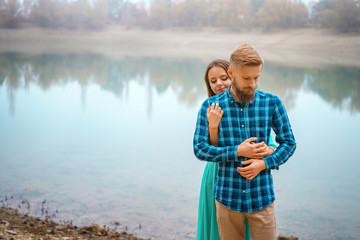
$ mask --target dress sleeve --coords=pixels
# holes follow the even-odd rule
[[[275,151],[277,147],[277,146],[274,141],[271,133],[269,136],[269,141],[268,146],[270,146],[274,147]]]

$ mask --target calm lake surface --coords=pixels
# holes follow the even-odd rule
[[[196,239],[198,196],[203,170],[206,163],[198,160],[193,156],[192,143],[197,113],[201,103],[206,99],[206,91],[202,76],[208,63],[190,59],[182,60],[155,58],[136,58],[126,57],[114,59],[92,54],[64,54],[30,55],[15,53],[0,53],[0,205],[18,208],[22,211],[41,216],[44,208],[53,219],[60,221],[72,221],[76,225],[87,225],[95,222],[112,226],[114,221],[119,221],[118,230],[127,230],[141,236],[157,239]],[[359,138],[360,130],[360,68],[336,66],[307,69],[289,67],[267,61],[258,88],[278,95],[286,105],[297,143],[297,149],[293,157],[277,171],[273,171],[276,195],[277,232],[297,236],[301,239],[360,239],[360,176]]]

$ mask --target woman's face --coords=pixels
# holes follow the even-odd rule
[[[215,66],[211,68],[208,73],[208,79],[210,86],[210,87],[212,90],[216,95],[221,93],[227,90],[227,89],[231,83],[231,81],[226,72],[222,67]]]

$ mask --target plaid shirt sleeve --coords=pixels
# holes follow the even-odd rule
[[[212,162],[216,162],[235,161],[237,160],[237,146],[233,146],[219,147],[213,146],[210,144],[209,135],[208,122],[206,114],[207,114],[207,102],[204,102],[198,114],[195,132],[193,142],[193,148],[195,156],[200,160]]]
[[[267,169],[277,169],[278,171],[280,165],[286,162],[293,154],[296,148],[296,143],[287,114],[284,106],[280,99],[276,97],[274,110],[272,118],[272,127],[276,135],[276,141],[280,144],[276,150],[273,154],[269,156],[264,158],[265,164],[266,162]]]

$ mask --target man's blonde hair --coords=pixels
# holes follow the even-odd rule
[[[230,66],[233,68],[241,68],[244,66],[260,66],[261,64],[261,70],[263,67],[264,62],[263,60],[259,54],[254,48],[247,44],[244,44],[240,46],[231,54],[230,59]]]

